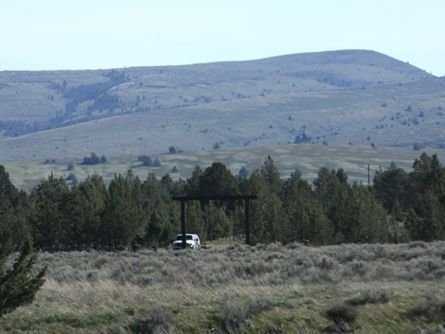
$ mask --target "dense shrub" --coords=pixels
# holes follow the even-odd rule
[[[148,167],[152,166],[153,162],[152,158],[150,156],[146,155],[139,155],[137,160],[141,162],[143,166],[147,166]]]
[[[360,294],[349,299],[348,299],[346,303],[350,305],[357,305],[374,304],[387,303],[389,300],[389,296],[387,292],[382,290],[365,290],[367,291],[362,291]]]
[[[336,305],[330,308],[326,311],[327,316],[336,323],[340,323],[340,322],[344,321],[348,323],[353,323],[356,319],[358,315],[358,311],[357,310],[354,306],[343,304],[339,305]]]
[[[408,312],[410,316],[414,318],[419,317],[424,317],[430,320],[442,321],[445,320],[445,300],[441,300],[433,295],[427,295],[422,302],[421,302]]]
[[[173,333],[173,328],[171,323],[173,314],[169,310],[164,307],[157,307],[151,309],[144,315],[142,319],[136,320],[130,327],[132,333],[141,334],[166,334]]]
[[[441,257],[445,252],[445,242],[432,242],[422,246],[413,247],[408,244],[379,245],[371,244],[310,247],[295,243],[285,246],[279,244],[259,245],[251,247],[245,245],[217,246],[199,251],[175,251],[160,248],[156,250],[143,249],[136,252],[102,252],[104,251],[42,253],[39,257],[39,266],[48,265],[48,279],[70,283],[87,280],[92,283],[103,281],[112,281],[122,284],[130,284],[144,287],[148,285],[165,284],[189,284],[201,287],[211,287],[223,284],[232,284],[242,287],[248,285],[252,286],[294,284],[339,283],[346,280],[353,282],[368,282],[378,280],[393,282],[431,281],[436,282],[443,278],[445,259]],[[388,295],[383,291],[377,290],[351,297],[356,304],[384,302]],[[431,273],[425,275],[422,263],[431,263]],[[181,275],[178,275],[178,268],[181,268]]]
[[[82,161],[82,164],[87,165],[92,165],[96,164],[105,163],[107,160],[105,156],[99,157],[93,152],[90,156],[85,156]]]
[[[229,333],[237,333],[241,332],[245,328],[247,319],[252,316],[260,313],[274,306],[275,302],[270,299],[256,299],[238,300],[226,299],[221,304],[221,327],[224,332]]]

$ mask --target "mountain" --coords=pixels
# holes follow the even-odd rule
[[[413,66],[377,52],[364,50],[344,50],[288,55],[250,61],[224,62],[176,66],[138,67],[104,70],[64,71],[0,71],[0,160],[81,157],[93,152],[110,156],[163,153],[172,145],[183,151],[211,150],[216,143],[221,147],[234,147],[282,143],[362,144],[375,146],[440,147],[444,141],[445,81]]]

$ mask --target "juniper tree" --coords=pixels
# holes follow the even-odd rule
[[[142,227],[143,223],[132,192],[132,186],[129,180],[118,174],[111,182],[109,187],[108,196],[105,203],[105,209],[102,226],[105,242],[109,248],[124,248],[130,245],[133,240],[136,236],[138,232]]]
[[[300,178],[297,173],[293,173],[289,179],[285,183],[283,189],[283,207],[289,220],[284,224],[283,231],[283,242],[302,241],[308,241],[312,244],[318,245],[331,243],[334,239],[334,226],[325,215],[323,211],[323,207],[320,200],[307,181]]]
[[[5,244],[0,247],[0,316],[13,311],[18,307],[22,305],[31,303],[34,299],[36,293],[43,284],[46,268],[42,269],[38,274],[32,276],[32,270],[36,260],[36,255],[32,253],[31,243],[28,241],[23,246],[16,260],[9,264],[11,256],[14,251],[14,247],[10,244]]]
[[[33,205],[33,212],[31,218],[31,224],[33,232],[33,239],[36,247],[41,248],[59,248],[62,244],[64,231],[61,207],[61,202],[63,195],[69,192],[69,188],[64,179],[62,178],[58,178],[51,174],[47,179],[42,181],[31,193],[31,198]]]

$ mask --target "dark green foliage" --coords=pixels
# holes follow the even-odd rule
[[[232,227],[232,222],[226,214],[222,208],[215,206],[214,202],[210,202],[204,209],[203,216],[206,234],[206,240],[214,240],[229,235]]]
[[[1,194],[9,201],[13,204],[16,205],[18,204],[19,196],[19,192],[12,183],[9,178],[9,174],[6,171],[2,165],[0,165],[0,194]]]
[[[304,242],[308,241],[312,244],[318,245],[332,243],[334,240],[334,227],[327,217],[324,213],[322,203],[307,181],[303,180],[296,174],[292,174],[290,178],[284,183],[283,199],[283,203],[288,219],[288,223],[284,226],[283,242],[297,241]]]
[[[386,219],[386,214],[382,206],[376,199],[372,192],[368,187],[354,183],[348,192],[347,205],[342,207],[343,212],[341,216],[343,221],[341,225],[341,232],[346,242],[372,243],[373,242],[386,242],[389,236]]]
[[[413,172],[408,174],[400,169],[398,169],[377,173],[375,181],[374,189],[377,196],[383,203],[385,207],[391,214],[393,219],[405,228],[409,233],[410,238],[414,240],[443,240],[445,237],[445,169],[438,160],[437,155],[428,156],[424,153],[413,163]]]
[[[6,245],[8,242],[19,247],[23,242],[23,241],[28,239],[30,235],[29,231],[29,227],[27,223],[27,217],[30,211],[29,204],[26,193],[22,193],[17,190],[10,181],[8,173],[4,170],[3,166],[0,166],[0,245]]]
[[[136,320],[130,327],[132,333],[145,334],[168,333],[172,332],[172,323],[173,314],[169,310],[164,307],[158,307],[151,309],[144,315],[142,319]]]
[[[297,144],[309,143],[311,141],[311,137],[307,136],[305,132],[304,131],[295,137],[294,143]]]
[[[169,152],[170,154],[174,154],[178,151],[177,150],[174,146],[170,146],[169,148]]]
[[[65,179],[67,181],[72,185],[76,185],[78,182],[76,175],[74,173],[70,173]]]
[[[325,213],[335,227],[335,234],[336,241],[340,242],[344,241],[345,237],[344,234],[345,230],[343,218],[344,213],[342,208],[348,207],[348,188],[347,177],[345,173],[342,169],[329,171],[327,168],[321,168],[318,173],[318,178],[314,181],[315,189],[322,202]]]
[[[132,192],[131,181],[119,175],[112,180],[110,184],[107,198],[105,202],[105,209],[102,224],[103,236],[105,245],[112,248],[124,248],[129,246],[143,225],[142,214],[137,205]]]
[[[0,192],[0,245],[4,245],[9,242],[15,245],[20,245],[23,241],[30,237],[30,233],[28,225],[26,221],[26,217],[23,210],[11,207],[10,205],[4,198]]]
[[[205,169],[199,180],[199,190],[200,194],[205,195],[231,195],[238,194],[239,190],[235,178],[227,168],[222,163],[218,162],[214,162],[211,166]]]
[[[179,230],[179,213],[175,203],[171,200],[170,191],[174,191],[175,186],[169,176],[165,176],[160,182],[154,174],[149,174],[147,178],[141,185],[141,191],[138,197],[138,205],[141,209],[143,229],[138,231],[138,239],[141,244],[156,246],[164,244],[173,238]]]
[[[118,96],[106,92],[97,97],[92,105],[88,107],[89,112],[90,111],[101,110],[112,110],[116,109],[120,107],[120,101],[118,97]]]
[[[358,313],[357,309],[353,306],[345,304],[340,304],[342,305],[336,305],[332,307],[326,311],[327,316],[336,323],[340,323],[340,322],[344,321],[348,323],[353,323],[356,319],[358,315]]]
[[[280,241],[282,234],[282,229],[285,218],[282,211],[282,204],[277,194],[273,192],[262,175],[259,171],[255,171],[250,176],[244,188],[247,193],[257,194],[259,198],[251,203],[251,218],[254,223],[253,226],[253,241],[263,243],[267,242]]]
[[[195,201],[192,201],[187,204],[187,212],[186,214],[187,226],[189,230],[200,235],[202,240],[205,241],[206,239],[205,226],[204,213],[202,208],[199,202]]]
[[[84,197],[79,187],[75,187],[71,192],[64,194],[60,205],[62,225],[64,227],[63,232],[63,247],[70,249],[81,249],[92,242],[91,237],[93,236],[97,236],[96,230],[94,227],[94,219],[90,218],[90,214],[94,214],[94,212],[90,206],[90,204],[85,196]]]
[[[322,201],[325,213],[334,226],[335,232],[335,240],[338,242],[384,242],[389,238],[389,233],[386,224],[386,214],[383,208],[369,188],[355,183],[351,186],[347,181],[346,173],[342,169],[330,171],[321,168],[318,177],[314,182],[316,190]]]
[[[152,167],[161,167],[161,163],[159,159],[155,159],[152,164]]]
[[[248,177],[249,175],[249,170],[247,168],[243,166],[243,167],[240,168],[239,173],[238,172],[239,177]]]
[[[191,177],[187,180],[186,193],[190,194],[191,195],[195,194],[199,194],[200,190],[200,180],[203,174],[203,171],[198,165],[194,170]]]
[[[420,317],[424,317],[430,320],[437,320],[441,321],[445,320],[445,301],[440,299],[433,295],[427,295],[421,302],[408,312],[409,315],[414,318]]]
[[[402,169],[395,169],[391,168],[386,171],[378,170],[374,179],[374,191],[376,195],[381,201],[386,210],[391,211],[396,204],[400,206],[402,210],[408,209],[412,201],[414,190],[408,173]]]
[[[89,156],[85,156],[83,159],[82,164],[87,165],[92,165],[96,164],[105,163],[107,160],[105,156],[100,157],[100,159],[94,152]]]
[[[150,156],[146,155],[141,155],[139,156],[138,157],[138,161],[140,161],[141,162],[143,166],[147,166],[148,167],[152,166],[153,162],[152,158]]]
[[[10,240],[17,244],[31,235],[37,248],[46,250],[104,248],[129,248],[167,245],[180,231],[179,205],[171,199],[171,195],[218,195],[255,194],[259,198],[250,202],[251,234],[253,242],[262,243],[272,242],[291,243],[296,241],[316,245],[337,243],[404,242],[412,240],[445,240],[445,170],[436,157],[423,154],[414,162],[413,171],[409,173],[401,169],[380,170],[376,173],[373,186],[350,183],[344,170],[320,169],[312,187],[297,170],[286,181],[281,178],[272,158],[268,156],[259,170],[254,171],[247,177],[235,177],[222,163],[216,162],[203,170],[197,166],[189,179],[174,181],[167,173],[160,181],[151,173],[143,182],[130,171],[126,176],[117,175],[107,188],[100,176],[94,175],[77,185],[72,178],[69,186],[64,178],[57,178],[51,175],[35,187],[29,196],[12,185],[4,168],[0,166],[0,243]],[[234,236],[244,238],[244,206],[242,201],[194,201],[187,203],[187,230],[192,233],[198,233],[204,241]]]
[[[274,162],[270,156],[268,156],[265,160],[260,170],[261,174],[270,190],[277,194],[279,194],[281,190],[282,186],[282,181],[278,170],[274,163]]]
[[[68,186],[63,178],[56,178],[52,173],[47,179],[42,181],[31,193],[31,200],[33,204],[33,211],[31,215],[30,220],[35,246],[39,248],[50,249],[57,249],[61,247],[64,233],[63,218],[61,210],[62,197],[70,191]]]
[[[7,263],[10,256],[15,248],[4,244],[0,247],[0,316],[10,312],[22,305],[31,303],[36,293],[44,282],[45,268],[35,275],[32,275],[32,270],[37,257],[32,254],[32,249],[31,244],[28,240],[22,247],[17,259],[15,259],[10,267]]]

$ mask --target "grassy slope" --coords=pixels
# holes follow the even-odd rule
[[[417,142],[430,146],[437,145],[445,139],[442,123],[445,117],[438,108],[445,107],[444,80],[435,78],[412,66],[374,52],[353,50],[347,51],[291,55],[254,61],[201,64],[184,66],[128,68],[124,70],[130,81],[117,84],[106,92],[120,98],[121,108],[114,110],[87,110],[94,100],[87,100],[78,105],[76,112],[64,115],[67,121],[83,121],[78,124],[7,139],[0,140],[0,159],[41,160],[48,158],[82,157],[92,151],[109,156],[146,153],[155,154],[165,152],[170,145],[176,145],[188,151],[210,148],[217,141],[228,147],[292,142],[304,127],[315,142],[368,144],[372,141],[379,146],[409,146]],[[65,104],[70,100],[63,95],[71,89],[84,85],[107,81],[107,71],[92,71],[20,72],[0,72],[0,121],[17,120],[42,121],[64,112]],[[421,112],[425,113],[416,126],[401,125],[404,121],[409,123]],[[65,92],[61,87],[63,80],[67,81]],[[404,111],[408,105],[412,106],[412,112]],[[400,119],[390,119],[400,112]]]
[[[437,242],[399,245],[348,245],[313,248],[296,245],[286,248],[279,245],[260,246],[249,248],[244,246],[218,247],[192,252],[174,252],[167,250],[113,253],[81,252],[40,254],[40,265],[47,264],[49,268],[47,281],[32,305],[23,307],[0,319],[1,332],[30,333],[106,333],[127,333],[132,325],[142,320],[157,318],[146,326],[160,324],[171,328],[174,333],[192,333],[219,332],[225,329],[224,323],[237,323],[246,333],[319,333],[320,328],[332,323],[326,316],[327,309],[371,290],[388,296],[388,302],[358,306],[358,317],[353,326],[357,333],[409,333],[419,328],[433,328],[443,322],[445,315],[439,311],[415,315],[409,312],[418,306],[439,305],[445,301],[444,270],[445,243]],[[258,306],[246,312],[249,305]],[[426,302],[425,296],[430,297],[430,302]]]
[[[321,167],[336,168],[345,168],[351,180],[367,182],[367,165],[371,164],[371,178],[379,167],[387,168],[393,160],[400,167],[409,170],[414,160],[419,157],[422,151],[417,151],[399,148],[386,148],[380,147],[375,149],[368,146],[314,145],[308,144],[306,145],[263,145],[238,149],[225,149],[161,155],[151,157],[160,159],[162,167],[152,168],[142,166],[135,156],[126,156],[118,158],[109,158],[107,163],[93,166],[86,166],[79,164],[80,160],[74,161],[75,166],[73,172],[80,181],[94,173],[101,175],[108,181],[117,173],[125,174],[129,169],[144,180],[148,173],[152,172],[159,176],[171,172],[173,165],[179,169],[179,173],[170,174],[174,178],[182,177],[186,178],[190,176],[195,166],[207,167],[215,161],[223,162],[236,176],[241,167],[245,166],[250,171],[260,168],[267,154],[273,158],[283,177],[287,177],[297,168],[301,171],[304,178],[311,180],[316,177],[317,172]],[[24,189],[29,189],[52,172],[57,176],[66,177],[70,172],[66,170],[68,160],[60,160],[53,164],[46,164],[36,161],[20,161],[0,160],[0,164],[4,165],[15,185]],[[445,150],[428,151],[428,154],[436,152],[441,161],[445,161]]]
[[[50,158],[82,157],[92,151],[109,156],[146,153],[155,154],[166,152],[171,144],[188,151],[211,148],[215,142],[221,142],[223,147],[238,147],[246,144],[250,146],[291,142],[304,130],[317,144],[325,140],[331,144],[355,144],[368,145],[372,142],[378,146],[400,146],[411,147],[415,143],[436,147],[445,141],[445,131],[443,125],[445,121],[445,96],[443,92],[445,80],[422,92],[422,83],[410,84],[401,87],[381,87],[343,91],[330,91],[319,93],[278,94],[271,96],[249,98],[226,102],[213,102],[201,105],[141,113],[134,113],[106,118],[14,138],[1,139],[0,155],[4,159],[30,159],[39,160]],[[411,112],[405,109],[411,105]]]

